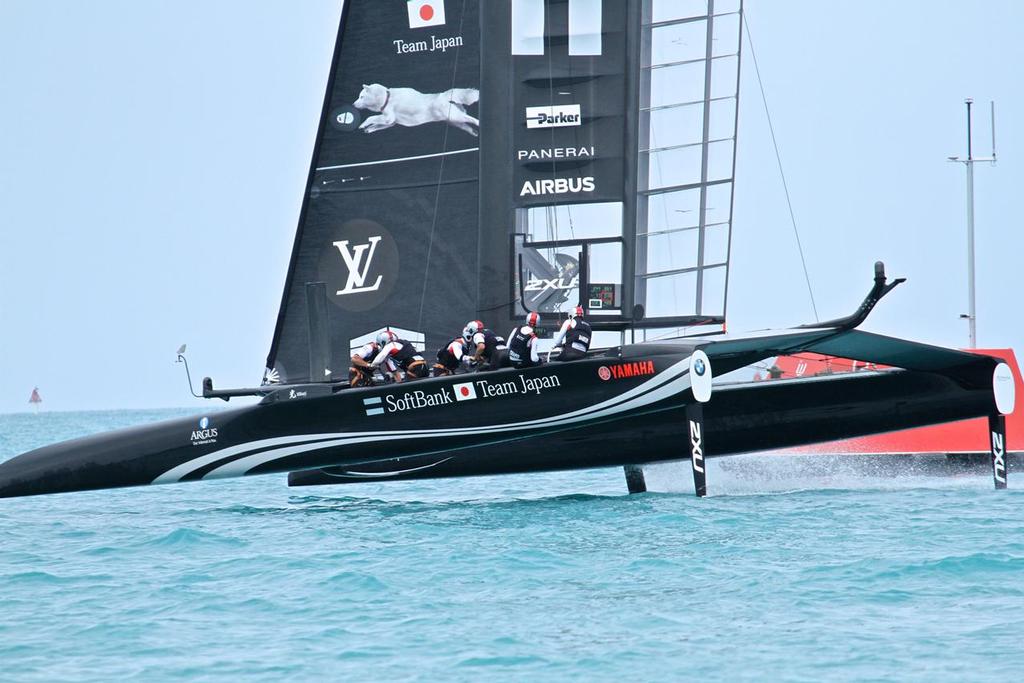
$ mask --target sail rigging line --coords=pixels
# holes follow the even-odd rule
[[[430,234],[424,267],[424,279],[418,316],[417,329],[422,331],[423,325],[423,314],[428,287],[428,281],[430,270],[430,262],[437,222],[440,194],[443,183],[443,176],[447,155],[441,155],[436,188],[434,207],[432,214]],[[455,89],[458,67],[458,63],[461,47],[456,47],[452,70],[451,89]],[[460,13],[459,28],[459,35],[463,35],[466,0],[463,0]],[[442,149],[447,150],[448,135],[451,126],[444,125]],[[451,110],[456,104],[450,100],[446,117],[450,120]]]
[[[746,13],[740,13],[743,23],[760,90],[781,179],[801,262],[813,312],[816,322],[820,320],[811,283],[804,253],[784,172],[778,145],[755,52],[752,40],[752,36],[747,19]]]

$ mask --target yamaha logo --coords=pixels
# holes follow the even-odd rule
[[[612,375],[610,369],[606,366],[602,366],[598,368],[598,374],[599,378],[603,381],[607,381],[611,379]]]

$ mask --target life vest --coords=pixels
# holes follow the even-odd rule
[[[532,363],[531,345],[535,343],[536,337],[531,327],[523,326],[515,330],[508,343],[508,347],[509,359],[513,365]]]
[[[407,369],[410,364],[416,360],[423,361],[422,357],[412,344],[407,341],[399,339],[394,342],[398,346],[391,351],[389,358],[397,366],[403,369]]]
[[[437,356],[438,364],[450,372],[454,372],[460,366],[460,358],[458,358],[452,353],[451,348],[452,344],[464,345],[464,341],[461,337],[457,337],[446,344],[437,352]]]
[[[572,348],[585,354],[588,350],[590,345],[592,333],[592,328],[588,323],[580,319],[575,319],[575,325],[570,326],[566,334],[564,345],[565,348]]]
[[[475,355],[477,346],[480,342],[480,338],[483,338],[484,348],[483,357],[491,361],[495,356],[495,352],[498,346],[498,337],[490,330],[485,328],[474,334],[472,341],[473,347],[471,350]]]

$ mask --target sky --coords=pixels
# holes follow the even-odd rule
[[[190,396],[174,351],[185,342],[195,380],[210,374],[218,387],[254,386],[260,380],[280,301],[341,9],[339,0],[275,1],[0,0],[0,401],[0,412],[24,411],[33,386],[38,386],[49,411],[203,405]],[[966,153],[964,97],[976,99],[975,154],[989,153],[988,100],[996,100],[999,164],[976,166],[978,345],[1024,349],[1020,278],[1014,275],[1024,244],[1015,202],[1024,174],[1024,89],[1022,85],[1024,2],[745,0],[747,18],[821,319],[852,312],[870,286],[873,261],[885,260],[889,274],[910,279],[878,307],[863,329],[954,347],[967,346],[967,278],[964,168],[945,159]],[[728,319],[730,331],[789,326],[814,321],[750,50],[744,39]]]

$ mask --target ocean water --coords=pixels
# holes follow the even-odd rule
[[[626,496],[620,470],[459,480],[287,489],[284,476],[0,500],[0,681],[124,681],[570,680],[1001,681],[1021,679],[1024,667],[1024,477],[1007,492],[994,492],[988,474],[895,477],[827,459],[763,456],[712,461],[709,470],[710,498],[696,500],[683,466],[659,467],[651,483],[668,492]],[[51,441],[182,414],[181,410],[0,415],[0,460]]]

